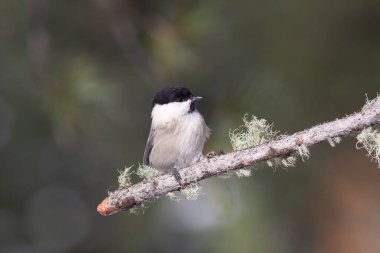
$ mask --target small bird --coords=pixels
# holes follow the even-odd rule
[[[203,147],[206,140],[209,136],[210,130],[206,124],[203,117],[196,108],[196,102],[203,98],[202,97],[194,96],[187,88],[176,86],[162,89],[153,97],[151,116],[152,119],[150,132],[144,153],[144,164],[152,167],[164,173],[171,171],[177,182],[181,185],[181,178],[178,170],[196,163],[201,159]]]

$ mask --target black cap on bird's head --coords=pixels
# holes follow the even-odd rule
[[[177,86],[173,86],[175,87],[168,87],[163,89],[156,93],[156,94],[153,99],[152,103],[152,107],[157,104],[162,105],[174,102],[182,102],[186,101],[190,99],[192,103],[191,104],[192,110],[196,109],[195,108],[194,102],[200,99],[201,99],[201,97],[193,96],[193,95],[188,88]]]

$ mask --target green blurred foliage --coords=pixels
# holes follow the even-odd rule
[[[344,141],[335,150],[323,145],[313,148],[310,160],[286,171],[259,166],[251,178],[212,179],[202,182],[204,195],[195,201],[184,200],[177,203],[163,199],[151,204],[144,214],[136,216],[123,213],[108,217],[100,217],[95,211],[96,206],[117,184],[118,169],[141,162],[149,127],[150,102],[154,93],[164,86],[176,84],[189,87],[194,93],[205,98],[199,108],[212,130],[212,135],[205,148],[205,153],[212,150],[231,151],[228,132],[242,124],[241,118],[246,112],[275,123],[275,128],[290,133],[358,110],[365,100],[364,93],[372,97],[379,91],[380,73],[380,2],[371,0],[357,1],[214,1],[210,0],[198,1],[109,0],[61,1],[34,0],[24,1],[3,0],[0,6],[0,252],[219,252],[347,252],[364,241],[351,241],[347,235],[345,243],[337,246],[327,239],[328,231],[340,231],[338,225],[351,220],[339,212],[334,203],[340,199],[327,198],[329,187],[345,174],[341,167],[359,169],[364,174],[373,173],[375,166],[364,159],[354,164],[348,161],[364,157],[364,152],[353,152],[354,142]],[[336,211],[320,212],[327,216],[333,213],[341,223],[320,216],[319,208]],[[363,175],[363,186],[369,192],[379,181],[372,180],[367,188]],[[369,223],[380,220],[378,213],[366,216]],[[366,253],[380,246],[371,240],[372,248],[366,247]],[[350,203],[361,203],[359,194]],[[330,179],[330,171],[342,171]],[[368,238],[369,233],[358,235],[354,238]],[[379,197],[374,193],[367,203]],[[379,179],[378,171],[371,177]],[[342,231],[357,231],[351,227]],[[328,189],[321,192],[321,184]],[[378,234],[375,228],[370,233]]]

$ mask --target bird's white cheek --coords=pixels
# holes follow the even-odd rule
[[[175,102],[167,104],[161,105],[155,105],[152,111],[152,125],[155,127],[160,127],[169,128],[173,126],[179,120],[180,120],[183,115],[187,113],[190,107],[190,101],[185,101],[183,102]]]

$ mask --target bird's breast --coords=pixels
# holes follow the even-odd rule
[[[169,124],[168,127],[162,127],[156,130],[155,134],[153,147],[150,156],[150,160],[153,167],[160,170],[167,171],[173,167],[180,168],[185,167],[197,162],[201,157],[204,144],[209,134],[209,130],[202,116],[197,112],[192,112],[176,119]]]

